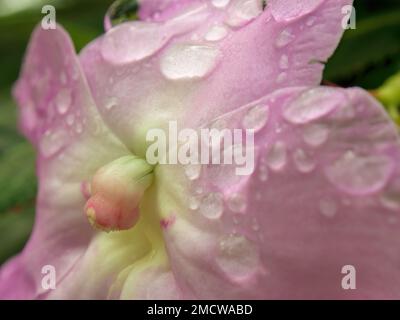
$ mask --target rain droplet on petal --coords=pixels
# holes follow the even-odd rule
[[[202,168],[201,164],[190,164],[184,166],[184,170],[186,175],[189,180],[195,180],[199,178],[201,173],[201,168]]]
[[[61,115],[65,114],[69,110],[72,100],[71,90],[70,89],[64,88],[59,91],[55,99],[55,103],[58,111]]]
[[[331,88],[325,87],[320,87],[307,90],[301,94],[298,98],[291,102],[285,109],[284,114],[285,119],[290,122],[296,124],[302,124],[307,123],[324,116],[328,114],[336,108],[339,103],[344,100],[343,94]]]
[[[82,124],[78,122],[79,123],[76,123],[75,129],[76,133],[80,134],[81,133],[83,132],[83,126]]]
[[[69,114],[66,118],[66,122],[68,126],[72,126],[74,124],[75,118],[74,114]]]
[[[380,197],[380,201],[382,205],[386,208],[390,210],[397,211],[397,213],[400,209],[400,179],[399,179],[392,181],[388,186],[383,192]]]
[[[106,18],[106,28],[107,30],[113,26],[117,25],[124,22],[133,20],[137,20],[137,12],[139,8],[138,0],[117,0],[111,5],[107,11]]]
[[[199,197],[193,196],[192,195],[189,199],[189,208],[192,210],[197,210],[199,208],[200,202],[198,198]]]
[[[258,16],[263,12],[262,1],[256,0],[232,0],[232,3],[228,10],[228,17],[226,23],[233,27],[239,27],[244,25],[252,20]]]
[[[319,204],[319,209],[322,215],[328,218],[332,218],[336,215],[337,211],[337,206],[335,202],[333,200],[329,199],[322,199]]]
[[[227,28],[222,25],[215,25],[207,32],[205,36],[205,40],[210,41],[217,41],[221,40],[227,36],[228,32]]]
[[[261,182],[264,182],[268,180],[268,169],[264,166],[260,166],[259,178]]]
[[[389,179],[393,169],[393,163],[391,159],[384,155],[372,155],[364,156],[355,154],[353,151],[348,151],[325,169],[325,173],[329,181],[338,188],[350,194],[360,195],[373,193],[383,188]]]
[[[199,210],[202,215],[209,219],[217,219],[221,217],[223,213],[224,208],[223,197],[220,193],[209,193],[202,198]]]
[[[310,27],[313,26],[316,20],[316,17],[312,16],[308,18],[306,22],[306,25]]]
[[[260,258],[259,253],[255,244],[243,236],[231,234],[222,238],[219,244],[219,252],[216,261],[219,267],[229,276],[233,278],[241,278],[249,276],[256,272],[260,262]]]
[[[109,99],[105,106],[106,109],[109,110],[114,109],[112,108],[116,107],[117,103],[117,99],[113,97]]]
[[[67,82],[67,77],[65,73],[66,72],[61,72],[60,76],[60,80],[61,84],[65,85]]]
[[[252,225],[252,230],[256,232],[260,230],[260,226],[258,222],[257,223],[257,219],[253,218]]]
[[[212,0],[212,4],[216,7],[219,8],[223,8],[225,7],[229,4],[230,0]]]
[[[382,205],[386,208],[390,210],[397,211],[400,209],[400,194],[393,195],[388,193],[389,194],[382,194],[380,198],[380,201]]]
[[[278,85],[279,84],[280,84],[284,82],[287,78],[287,73],[285,72],[283,72],[279,74],[276,81]]]
[[[244,128],[249,130],[253,129],[256,132],[264,128],[268,121],[269,115],[269,110],[268,106],[262,105],[258,105],[254,107],[250,109],[249,109],[243,120],[242,124]]]
[[[314,161],[310,156],[306,154],[304,150],[300,149],[298,149],[294,152],[293,157],[293,159],[296,167],[300,172],[304,173],[308,173],[314,170],[316,165]]]
[[[305,142],[309,145],[313,147],[317,147],[320,146],[326,142],[328,138],[329,132],[329,130],[327,126],[320,124],[312,124],[305,127],[305,128],[303,132],[303,138]]]
[[[211,46],[187,44],[177,44],[168,49],[161,59],[161,71],[165,77],[172,80],[187,79],[202,78],[212,71],[216,66],[218,61],[219,51],[217,48]]]
[[[286,164],[287,155],[286,146],[283,142],[279,141],[272,146],[267,155],[267,163],[270,168],[274,171],[280,171]]]
[[[279,63],[279,67],[282,69],[288,69],[289,65],[289,60],[288,56],[284,54],[284,55],[281,56]]]
[[[116,65],[120,65],[140,61],[153,55],[166,44],[170,37],[165,31],[160,30],[160,27],[157,23],[143,22],[138,21],[133,24],[123,24],[108,31],[103,38],[101,50],[102,55],[106,61]]]
[[[290,28],[283,30],[279,35],[276,40],[276,46],[279,48],[285,47],[295,39],[295,37],[292,32]]]
[[[244,197],[241,194],[235,193],[228,197],[227,202],[228,207],[232,212],[237,213],[243,213],[246,209],[246,201]]]
[[[55,131],[49,131],[44,134],[40,142],[40,150],[42,155],[47,158],[53,156],[63,148],[65,144],[67,139],[67,135],[65,131],[61,129],[59,129]]]

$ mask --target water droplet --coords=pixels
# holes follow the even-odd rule
[[[278,141],[272,147],[269,151],[267,155],[267,163],[270,168],[274,171],[278,171],[282,169],[285,166],[287,157],[286,145],[282,142]]]
[[[336,215],[337,211],[337,206],[335,202],[333,200],[329,199],[322,199],[319,204],[321,214],[326,217],[328,218],[332,218]]]
[[[111,27],[127,21],[137,20],[137,12],[139,8],[138,0],[117,0],[111,5],[107,11],[106,18],[106,30],[110,29]]]
[[[205,38],[208,41],[218,41],[224,38],[225,38],[228,33],[228,32],[227,28],[221,25],[215,25],[206,33]]]
[[[199,197],[193,196],[189,198],[189,208],[192,210],[197,210],[199,208],[200,202],[198,198]]]
[[[65,85],[67,82],[67,77],[65,73],[66,72],[61,72],[60,77],[60,81],[62,85]]]
[[[219,193],[210,193],[205,196],[202,199],[200,206],[200,211],[202,215],[209,219],[216,219],[220,218],[223,213],[224,207],[223,198],[221,194]]]
[[[64,88],[59,91],[55,99],[55,103],[58,111],[61,115],[65,114],[69,110],[72,100],[71,92],[70,89]]]
[[[233,0],[231,5],[228,10],[228,17],[226,23],[233,27],[239,27],[249,22],[258,16],[263,12],[262,2],[258,0]]]
[[[351,120],[355,117],[356,113],[356,112],[352,106],[348,104],[347,105],[343,105],[335,111],[331,117],[333,118],[331,119],[342,121],[347,121]]]
[[[76,123],[75,129],[76,133],[80,134],[81,133],[83,132],[83,128],[82,124],[78,122],[79,123]]]
[[[73,80],[78,80],[79,76],[79,71],[78,66],[74,63],[72,63],[71,66],[71,76]]]
[[[246,201],[244,197],[241,194],[235,193],[231,195],[230,195],[227,202],[228,206],[228,207],[232,212],[237,213],[243,213],[246,209]]]
[[[191,180],[195,180],[199,178],[200,176],[202,167],[201,164],[190,164],[184,166],[185,173],[188,179]]]
[[[288,69],[289,65],[289,59],[287,55],[282,55],[279,62],[279,67],[282,69]]]
[[[280,84],[284,82],[287,78],[287,73],[285,72],[283,72],[279,74],[276,81],[278,85],[279,84]]]
[[[220,240],[219,251],[216,261],[218,265],[225,273],[233,278],[241,278],[252,275],[257,269],[260,262],[260,258],[256,245],[242,235],[232,235],[234,234],[224,237]]]
[[[74,114],[69,114],[66,118],[66,122],[68,126],[72,126],[74,124],[75,118]]]
[[[57,130],[52,132],[50,131],[46,132],[43,136],[40,142],[40,150],[42,155],[47,158],[53,156],[63,148],[67,139],[67,135],[64,130],[59,129]]]
[[[210,125],[210,129],[214,129],[221,130],[228,128],[228,125],[226,120],[222,118],[221,118],[213,121]]]
[[[242,124],[244,128],[249,130],[253,129],[256,132],[264,128],[268,121],[269,115],[269,110],[268,106],[260,105],[258,105],[248,110],[248,111],[243,120]]]
[[[315,168],[315,162],[306,154],[304,150],[300,149],[298,149],[294,152],[293,157],[293,159],[297,169],[301,172],[304,173],[308,173],[314,170]]]
[[[194,193],[199,195],[203,193],[203,188],[200,186],[196,186],[194,189]]]
[[[216,67],[220,50],[214,47],[202,45],[177,44],[168,49],[161,59],[161,71],[166,78],[174,80],[183,79],[201,78],[208,74]]]
[[[267,166],[266,168],[263,164],[261,167],[260,165],[260,169],[259,178],[261,182],[264,182],[268,180],[268,171]]]
[[[343,94],[334,89],[326,87],[320,87],[316,88],[310,89],[302,93],[298,98],[291,102],[284,112],[285,119],[290,122],[296,124],[303,124],[314,120],[324,116],[334,110],[340,101],[344,99]]]
[[[320,146],[326,142],[328,138],[329,133],[329,129],[324,125],[320,124],[312,124],[304,128],[303,134],[303,138],[305,142],[309,145],[313,147],[317,147]]]
[[[216,7],[219,8],[223,8],[225,7],[229,4],[230,0],[212,0],[212,4]]]
[[[105,60],[113,64],[120,65],[140,61],[153,55],[166,44],[170,37],[166,30],[162,31],[159,24],[147,22],[136,22],[133,24],[123,24],[109,30],[105,35],[102,43],[101,52]]]
[[[392,181],[383,193],[381,194],[380,199],[381,204],[387,209],[399,212],[400,208],[400,179],[399,179]]]
[[[391,159],[383,155],[359,156],[352,151],[348,151],[332,164],[326,168],[325,173],[330,182],[340,189],[351,194],[359,195],[360,194],[368,194],[373,193],[383,188],[388,180],[393,169],[393,163]]]
[[[310,27],[313,26],[316,20],[316,17],[312,16],[308,18],[306,22],[306,25]]]
[[[256,232],[260,230],[260,226],[257,221],[257,219],[253,218],[252,225],[252,230]]]
[[[397,211],[400,209],[400,194],[393,195],[389,194],[383,194],[382,196],[381,194],[380,200],[381,204],[386,208],[390,210]]]
[[[117,99],[114,97],[113,97],[109,99],[105,106],[106,109],[109,110],[110,110],[117,106]]]
[[[279,48],[285,47],[295,39],[295,37],[292,32],[289,28],[282,31],[277,38],[276,42],[276,46]]]

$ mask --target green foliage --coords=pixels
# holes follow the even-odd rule
[[[325,79],[343,86],[360,86],[366,89],[374,89],[380,86],[386,79],[400,70],[400,1],[386,1],[356,0],[355,2],[357,21],[356,29],[351,29],[347,30],[337,50],[326,66],[325,75]],[[382,3],[379,7],[375,7],[377,2]]]
[[[20,250],[27,239],[30,233],[32,227],[34,212],[34,205],[37,188],[34,160],[35,159],[34,150],[26,140],[19,135],[15,127],[16,119],[16,114],[14,106],[10,101],[0,104],[0,214],[0,263]]]

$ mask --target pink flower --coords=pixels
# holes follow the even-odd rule
[[[342,36],[342,6],[351,4],[351,0],[270,1],[264,10],[261,0],[141,0],[141,21],[124,23],[112,28],[85,48],[78,57],[68,36],[61,27],[47,31],[37,28],[33,34],[21,75],[14,92],[20,106],[20,127],[38,150],[38,175],[40,186],[37,203],[37,218],[31,239],[22,253],[4,266],[0,274],[0,296],[4,298],[123,299],[146,298],[188,299],[349,298],[400,298],[399,268],[400,158],[399,134],[382,107],[369,94],[359,88],[343,89],[319,86],[324,65]],[[190,169],[181,165],[149,165],[145,160],[147,147],[146,134],[150,128],[167,128],[169,121],[177,121],[180,128],[220,127],[254,129],[256,165],[252,175],[237,176],[231,165],[205,165]],[[352,265],[357,272],[357,290],[342,289],[342,269]],[[47,265],[55,266],[57,282],[55,290],[43,288],[42,268]],[[116,232],[108,233],[91,228],[85,213],[95,226]]]

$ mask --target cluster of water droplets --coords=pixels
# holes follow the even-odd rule
[[[260,264],[260,255],[256,245],[244,236],[240,235],[231,234],[221,238],[219,242],[218,254],[216,260],[219,267],[228,275],[233,278],[241,279],[245,277],[250,276],[256,272]]]

